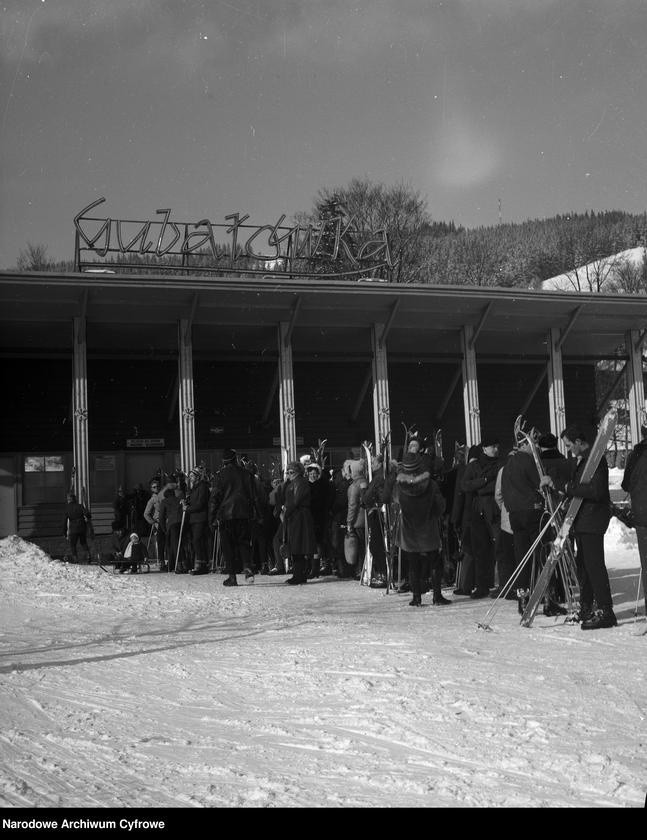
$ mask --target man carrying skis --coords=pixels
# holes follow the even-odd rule
[[[586,630],[615,627],[618,623],[613,610],[610,584],[604,556],[604,536],[610,520],[610,500],[607,458],[602,456],[590,481],[582,484],[581,479],[589,454],[590,446],[583,430],[572,423],[560,435],[572,458],[564,462],[564,469],[569,471],[565,492],[567,496],[583,500],[574,522],[572,530],[576,545],[576,561],[580,590],[580,609],[581,629]],[[551,476],[544,476],[541,484],[554,485]]]

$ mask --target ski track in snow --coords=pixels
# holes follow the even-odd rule
[[[521,628],[515,602],[498,603],[487,633],[477,626],[493,603],[459,598],[447,608],[409,609],[408,598],[329,578],[287,588],[282,579],[257,577],[255,585],[224,590],[219,574],[198,578],[152,573],[135,577],[107,574],[94,566],[66,566],[14,536],[0,541],[0,595],[4,604],[0,624],[0,805],[14,807],[199,807],[508,806],[643,807],[647,788],[645,719],[646,637],[635,634],[645,624],[633,618],[638,569],[636,546],[620,524],[610,530],[607,557],[620,627],[591,633],[539,614],[532,628]]]

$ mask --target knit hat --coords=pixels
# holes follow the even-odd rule
[[[222,456],[223,462],[228,463],[232,462],[236,460],[236,454],[235,450],[231,449],[224,449]]]
[[[307,464],[306,464],[305,468],[306,472],[308,472],[314,470],[318,471],[321,475],[322,470],[321,466],[316,462],[312,462]]]
[[[139,535],[136,533],[131,533],[130,536],[130,541],[137,542],[139,541]]]
[[[538,446],[543,449],[556,448],[558,443],[556,436],[551,433],[547,433],[547,434],[540,436],[538,440]]]
[[[469,448],[468,455],[468,459],[467,457],[468,462],[479,457],[481,453],[481,447],[478,445],[474,445]]]
[[[423,462],[422,454],[407,452],[405,455],[399,467],[405,472],[414,472],[419,469]]]

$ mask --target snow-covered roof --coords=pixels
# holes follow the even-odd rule
[[[643,271],[646,249],[641,246],[621,251],[614,255],[602,258],[543,281],[541,285],[541,289],[550,291],[623,293],[624,292],[637,292],[641,289],[632,287],[632,279],[637,280],[639,274]]]

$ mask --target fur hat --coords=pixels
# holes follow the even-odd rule
[[[311,454],[308,453],[301,456],[300,456],[299,460],[301,464],[305,467],[306,466],[312,462],[312,458]]]
[[[415,453],[408,452],[405,455],[399,467],[405,472],[415,472],[422,466],[423,460],[421,453]]]
[[[313,471],[311,470],[316,470],[320,475],[322,472],[322,467],[316,462],[313,461],[307,464],[306,464],[305,468],[306,472]]]
[[[547,434],[540,436],[538,440],[538,446],[544,449],[553,448],[557,448],[558,442],[556,436],[551,433],[547,433]]]
[[[469,449],[467,458],[468,462],[479,457],[481,453],[481,447],[478,445],[472,445]]]
[[[300,475],[304,475],[304,469],[303,464],[299,461],[291,461],[286,466],[286,471],[293,471]]]
[[[235,461],[237,456],[235,450],[231,449],[224,449],[222,456],[223,462],[228,463]]]

